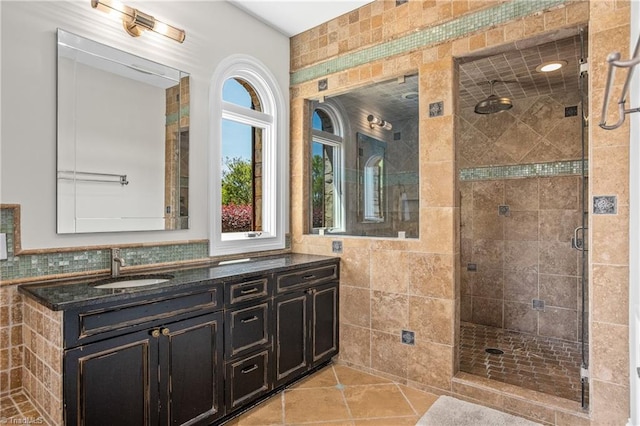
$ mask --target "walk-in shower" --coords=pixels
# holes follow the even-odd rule
[[[587,215],[585,206],[587,134],[584,130],[587,122],[583,108],[586,103],[586,72],[582,72],[586,49],[586,32],[577,29],[573,34],[547,35],[544,39],[527,41],[525,49],[518,50],[514,44],[493,49],[478,56],[459,59],[459,98],[457,114],[456,155],[460,201],[460,371],[485,377],[587,404],[588,400],[587,367],[588,324],[586,263]],[[554,60],[566,62],[563,68],[547,73],[537,72],[539,65]],[[493,92],[496,81],[510,82],[500,85],[499,97]]]

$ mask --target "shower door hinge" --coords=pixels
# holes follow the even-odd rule
[[[589,372],[588,368],[582,367],[581,368],[581,380],[584,382],[588,382],[589,380]]]
[[[583,61],[585,62],[580,63],[580,74],[587,73],[588,73],[589,67],[588,61],[586,60]]]

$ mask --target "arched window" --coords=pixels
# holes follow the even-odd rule
[[[219,255],[284,248],[287,218],[287,187],[288,163],[286,105],[275,79],[267,69],[255,59],[242,55],[234,55],[221,63],[212,79],[210,98],[212,115],[210,173],[211,191],[211,255]]]
[[[334,106],[327,104],[318,105],[314,106],[312,117],[311,170],[311,233],[317,233],[321,228],[330,232],[344,232],[344,189],[342,176],[343,170],[343,130],[339,114]]]

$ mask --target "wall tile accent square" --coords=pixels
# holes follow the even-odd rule
[[[402,343],[405,344],[410,345],[414,345],[415,343],[415,333],[412,331],[406,330],[402,330]]]
[[[429,106],[429,117],[431,118],[435,117],[442,116],[444,112],[444,104],[443,100],[438,102],[430,103]]]
[[[536,310],[543,311],[544,311],[545,307],[545,303],[544,300],[534,299],[532,301],[532,308]]]
[[[593,214],[617,214],[617,196],[593,196]]]

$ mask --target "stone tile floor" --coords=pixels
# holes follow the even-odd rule
[[[331,365],[293,386],[275,395],[257,407],[239,417],[228,422],[228,426],[250,426],[308,424],[327,426],[362,426],[366,425],[393,426],[414,426],[419,419],[436,400],[438,396],[398,384],[390,380],[363,372],[341,365]]]
[[[275,395],[253,409],[225,424],[229,426],[251,426],[309,424],[316,426],[414,426],[419,419],[436,400],[438,396],[398,384],[388,379],[369,374],[341,365],[330,365],[289,388]],[[47,424],[23,392],[19,392],[0,398],[0,424]]]
[[[49,425],[24,393],[20,391],[0,398],[0,424],[26,424]]]
[[[581,344],[515,332],[497,328],[462,322],[460,329],[460,371],[472,374],[575,401],[581,402],[581,383],[580,379],[581,357]],[[488,347],[502,350],[505,354],[495,355],[485,352]]]

